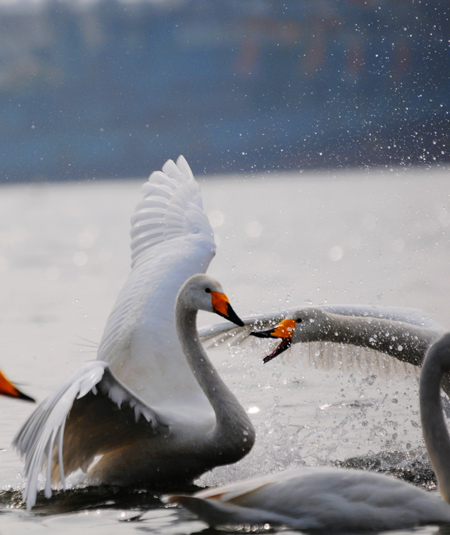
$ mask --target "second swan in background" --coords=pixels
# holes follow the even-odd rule
[[[230,484],[222,487],[201,491],[193,495],[172,495],[165,499],[170,502],[176,502],[193,512],[210,525],[224,527],[237,525],[280,526],[306,530],[323,530],[328,532],[377,531],[404,529],[427,524],[450,524],[450,505],[431,493],[392,477],[365,471],[323,467],[309,468],[305,467]],[[429,350],[423,365],[420,384],[420,403],[422,426],[427,450],[438,479],[439,491],[446,501],[450,503],[450,440],[444,419],[440,394],[440,383],[444,373],[450,371],[450,332],[435,342]]]

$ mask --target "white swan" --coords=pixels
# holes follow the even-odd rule
[[[34,402],[35,400],[22,392],[4,376],[4,375],[0,370],[0,395],[8,396],[13,397],[24,400]]]
[[[48,398],[42,402],[16,435],[13,444],[25,459],[25,475],[27,482],[24,497],[29,509],[34,505],[41,469],[46,465],[46,495],[51,496],[51,482],[65,484],[65,476],[80,468],[88,474],[87,481],[93,484],[150,485],[167,482],[171,479],[188,480],[217,465],[238,460],[252,447],[253,431],[249,423],[247,441],[227,453],[227,441],[216,445],[216,453],[202,452],[202,444],[206,446],[216,422],[216,404],[208,398],[198,377],[192,372],[178,338],[174,314],[176,297],[183,283],[191,276],[205,271],[216,251],[211,227],[203,210],[199,188],[184,158],[180,157],[176,164],[169,160],[160,171],[153,173],[143,188],[144,199],[138,204],[132,220],[132,271],[108,319],[95,362],[88,363],[70,377]],[[235,321],[239,321],[226,308],[223,295],[219,291],[208,296],[219,301],[213,303],[215,312]],[[197,453],[193,459],[189,445],[194,431],[198,436]],[[232,412],[226,417],[231,420],[241,415]],[[234,447],[231,439],[229,449]]]
[[[417,525],[450,523],[450,505],[426,491],[385,475],[356,470],[325,468],[304,468],[283,472],[199,492],[191,496],[183,495],[167,496],[166,501],[181,504],[212,526],[227,526],[239,524],[285,526],[304,530],[320,529],[328,531],[379,531],[410,528]],[[438,479],[439,490],[446,501],[450,502],[450,440],[443,416],[440,394],[440,385],[444,372],[450,371],[450,333],[445,335],[432,345],[423,364],[420,385],[420,404],[423,432],[428,452]]]
[[[214,411],[212,417],[205,415],[201,407],[176,405],[148,405],[113,376],[107,363],[99,360],[89,363],[74,374],[51,396],[40,405],[27,421],[14,440],[14,445],[25,452],[28,481],[24,496],[28,509],[35,505],[37,478],[42,464],[47,465],[46,496],[51,496],[50,480],[59,473],[64,485],[64,471],[70,472],[84,462],[81,468],[87,468],[97,454],[103,457],[89,469],[88,480],[92,483],[112,483],[121,485],[166,486],[174,482],[188,482],[215,466],[236,462],[251,450],[254,442],[254,429],[245,411],[220,378],[208,358],[200,342],[196,328],[197,310],[203,310],[216,313],[240,325],[239,321],[219,283],[210,277],[200,274],[192,277],[184,284],[178,296],[175,313],[178,334],[187,364]]]
[[[220,324],[200,330],[201,337],[211,345],[217,345],[230,340],[234,344],[240,343],[250,335],[264,338],[281,339],[279,344],[272,353],[264,358],[264,362],[270,361],[295,343],[328,342],[367,348],[382,354],[387,354],[398,360],[417,366],[421,364],[427,349],[444,331],[443,327],[436,322],[426,313],[418,309],[383,306],[359,305],[325,305],[300,307],[277,313],[243,318],[245,328],[236,328],[226,324]],[[326,347],[322,347],[322,352],[317,358],[326,360]],[[266,330],[253,330],[271,326]]]

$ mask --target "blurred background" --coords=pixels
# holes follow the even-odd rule
[[[319,169],[373,165],[426,164],[449,160],[450,50],[450,3],[437,0],[329,0],[268,2],[264,0],[65,0],[3,0],[0,4],[0,182],[6,182],[147,176],[167,159],[184,153],[195,172],[215,173],[285,169]]]

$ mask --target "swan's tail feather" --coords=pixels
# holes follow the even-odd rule
[[[52,463],[59,463],[59,477],[64,489],[65,485],[65,476],[62,458],[62,444],[66,419],[75,400],[92,390],[101,379],[107,364],[101,361],[95,361],[87,364],[71,376],[51,395],[42,402],[31,415],[13,439],[13,446],[25,460],[25,471],[26,484],[24,496],[29,511],[36,503],[39,476],[44,469],[46,476],[45,496],[51,497],[52,469]]]

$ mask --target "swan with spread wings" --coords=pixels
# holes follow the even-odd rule
[[[13,444],[25,459],[26,488],[24,495],[28,509],[35,504],[39,475],[43,469],[46,478],[45,495],[50,497],[52,482],[65,484],[65,476],[79,469],[87,473],[87,482],[91,484],[112,484],[150,487],[175,481],[189,481],[215,466],[235,462],[248,453],[254,442],[253,428],[244,410],[211,368],[198,340],[195,324],[195,314],[191,314],[191,306],[214,312],[238,324],[243,324],[233,311],[219,284],[209,279],[198,279],[179,294],[180,289],[187,280],[206,271],[215,253],[215,243],[211,227],[203,209],[199,187],[185,159],[180,156],[176,164],[169,159],[160,171],[153,172],[142,190],[142,197],[131,220],[131,238],[132,264],[131,272],[108,319],[95,361],[88,363],[66,380],[56,391],[40,404],[16,435]],[[177,315],[174,307],[179,293]],[[194,298],[200,292],[204,301]]]

